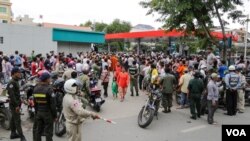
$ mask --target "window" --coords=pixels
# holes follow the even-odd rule
[[[3,38],[4,37],[0,37],[0,44],[3,44],[4,43]]]
[[[7,8],[5,7],[0,7],[0,13],[7,13]]]
[[[2,20],[2,23],[8,23],[8,21],[6,20]]]

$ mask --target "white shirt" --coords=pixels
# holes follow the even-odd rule
[[[78,72],[82,72],[83,66],[83,64],[79,63],[77,63],[76,66],[76,71]]]
[[[134,58],[133,57],[129,57],[128,60],[128,65],[131,66],[133,65]]]
[[[207,57],[207,65],[208,69],[211,69],[213,67],[213,63],[214,59],[216,59],[215,55],[212,53],[210,53]]]
[[[89,70],[90,67],[89,66],[87,63],[84,63],[82,69],[83,70]]]

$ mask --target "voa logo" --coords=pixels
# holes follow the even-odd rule
[[[238,130],[240,129],[226,129],[226,131],[228,136],[234,135],[232,136],[246,136],[246,133],[244,129]]]

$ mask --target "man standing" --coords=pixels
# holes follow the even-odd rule
[[[46,138],[46,141],[53,141],[52,136],[53,138],[53,122],[56,118],[56,109],[55,96],[54,96],[52,87],[50,85],[50,74],[47,72],[43,72],[40,77],[39,76],[40,82],[36,86],[34,89],[34,93],[33,91],[35,105],[36,115],[35,119],[36,121],[36,126],[38,127],[32,128],[36,130],[35,133],[34,137],[36,138],[36,141],[41,141],[41,137],[44,130]]]
[[[212,48],[208,48],[208,53],[207,60],[207,64],[208,70],[213,69],[214,61],[216,58],[214,54],[213,53],[213,49]]]
[[[213,116],[214,118],[214,112],[216,111],[218,104],[219,91],[217,86],[216,83],[218,76],[216,73],[212,73],[211,76],[211,78],[207,86],[208,93],[207,98],[208,113],[208,117],[207,120],[209,124],[217,124],[214,121]]]
[[[226,89],[226,99],[227,113],[224,114],[226,115],[230,115],[228,116],[236,115],[237,101],[237,90],[240,88],[241,84],[240,76],[239,75],[235,73],[235,66],[231,65],[230,67],[229,65],[229,75],[228,73],[225,77]]]
[[[200,72],[198,71],[197,70],[194,74],[194,79],[191,79],[188,86],[188,96],[190,100],[190,111],[192,116],[189,118],[196,120],[197,117],[200,118],[201,102],[201,96],[204,89],[204,85],[202,80],[198,77],[200,77]],[[196,112],[195,110],[197,110],[197,114]]]
[[[68,65],[68,69],[63,73],[62,77],[65,81],[70,79],[71,77],[71,73],[76,70],[73,69],[73,64],[69,63]]]
[[[132,66],[129,67],[130,81],[130,86],[131,96],[134,96],[133,89],[134,86],[136,91],[136,96],[139,96],[138,91],[138,74],[139,72],[137,67],[136,66],[136,61],[133,61],[133,62]]]
[[[187,90],[189,82],[190,81],[192,76],[189,74],[187,69],[184,70],[185,74],[181,76],[179,84],[179,87],[181,87],[181,103],[180,107],[176,108],[178,109],[182,109],[186,106],[187,108],[188,104],[188,97],[187,99],[188,88]]]
[[[78,90],[78,86],[76,80],[73,79],[67,80],[64,85],[64,89],[66,92],[66,93],[63,99],[63,112],[66,119],[66,124],[67,136],[69,141],[81,141],[82,124],[86,118],[91,116],[94,119],[98,117],[98,115],[92,112],[86,110],[82,108],[82,104],[77,97]]]
[[[171,112],[172,103],[172,99],[173,95],[174,87],[176,84],[176,80],[174,75],[170,74],[170,69],[171,68],[167,67],[165,69],[165,74],[161,79],[160,84],[162,88],[162,105],[164,109],[162,112],[167,113]]]
[[[238,90],[237,91],[238,95],[237,100],[237,105],[238,113],[244,113],[245,99],[245,91],[246,81],[245,77],[241,72],[242,68],[237,68],[237,74],[240,76],[241,84]]]
[[[10,139],[21,138],[21,141],[26,141],[26,140],[23,134],[21,126],[20,111],[21,102],[20,95],[20,87],[18,81],[21,77],[21,73],[19,68],[18,67],[14,67],[11,72],[12,78],[8,84],[7,86],[7,90],[9,95],[10,101],[10,107],[11,113],[12,115],[10,124],[11,132]],[[16,132],[17,130],[18,134]]]

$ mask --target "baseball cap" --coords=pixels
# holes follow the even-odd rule
[[[40,77],[39,76],[40,81],[44,81],[50,78],[51,77],[50,73],[46,72],[43,72]]]
[[[217,78],[218,76],[218,74],[214,73],[212,73],[211,76],[211,78]]]
[[[12,75],[18,72],[21,72],[19,68],[18,67],[14,67],[11,71],[11,73]]]

